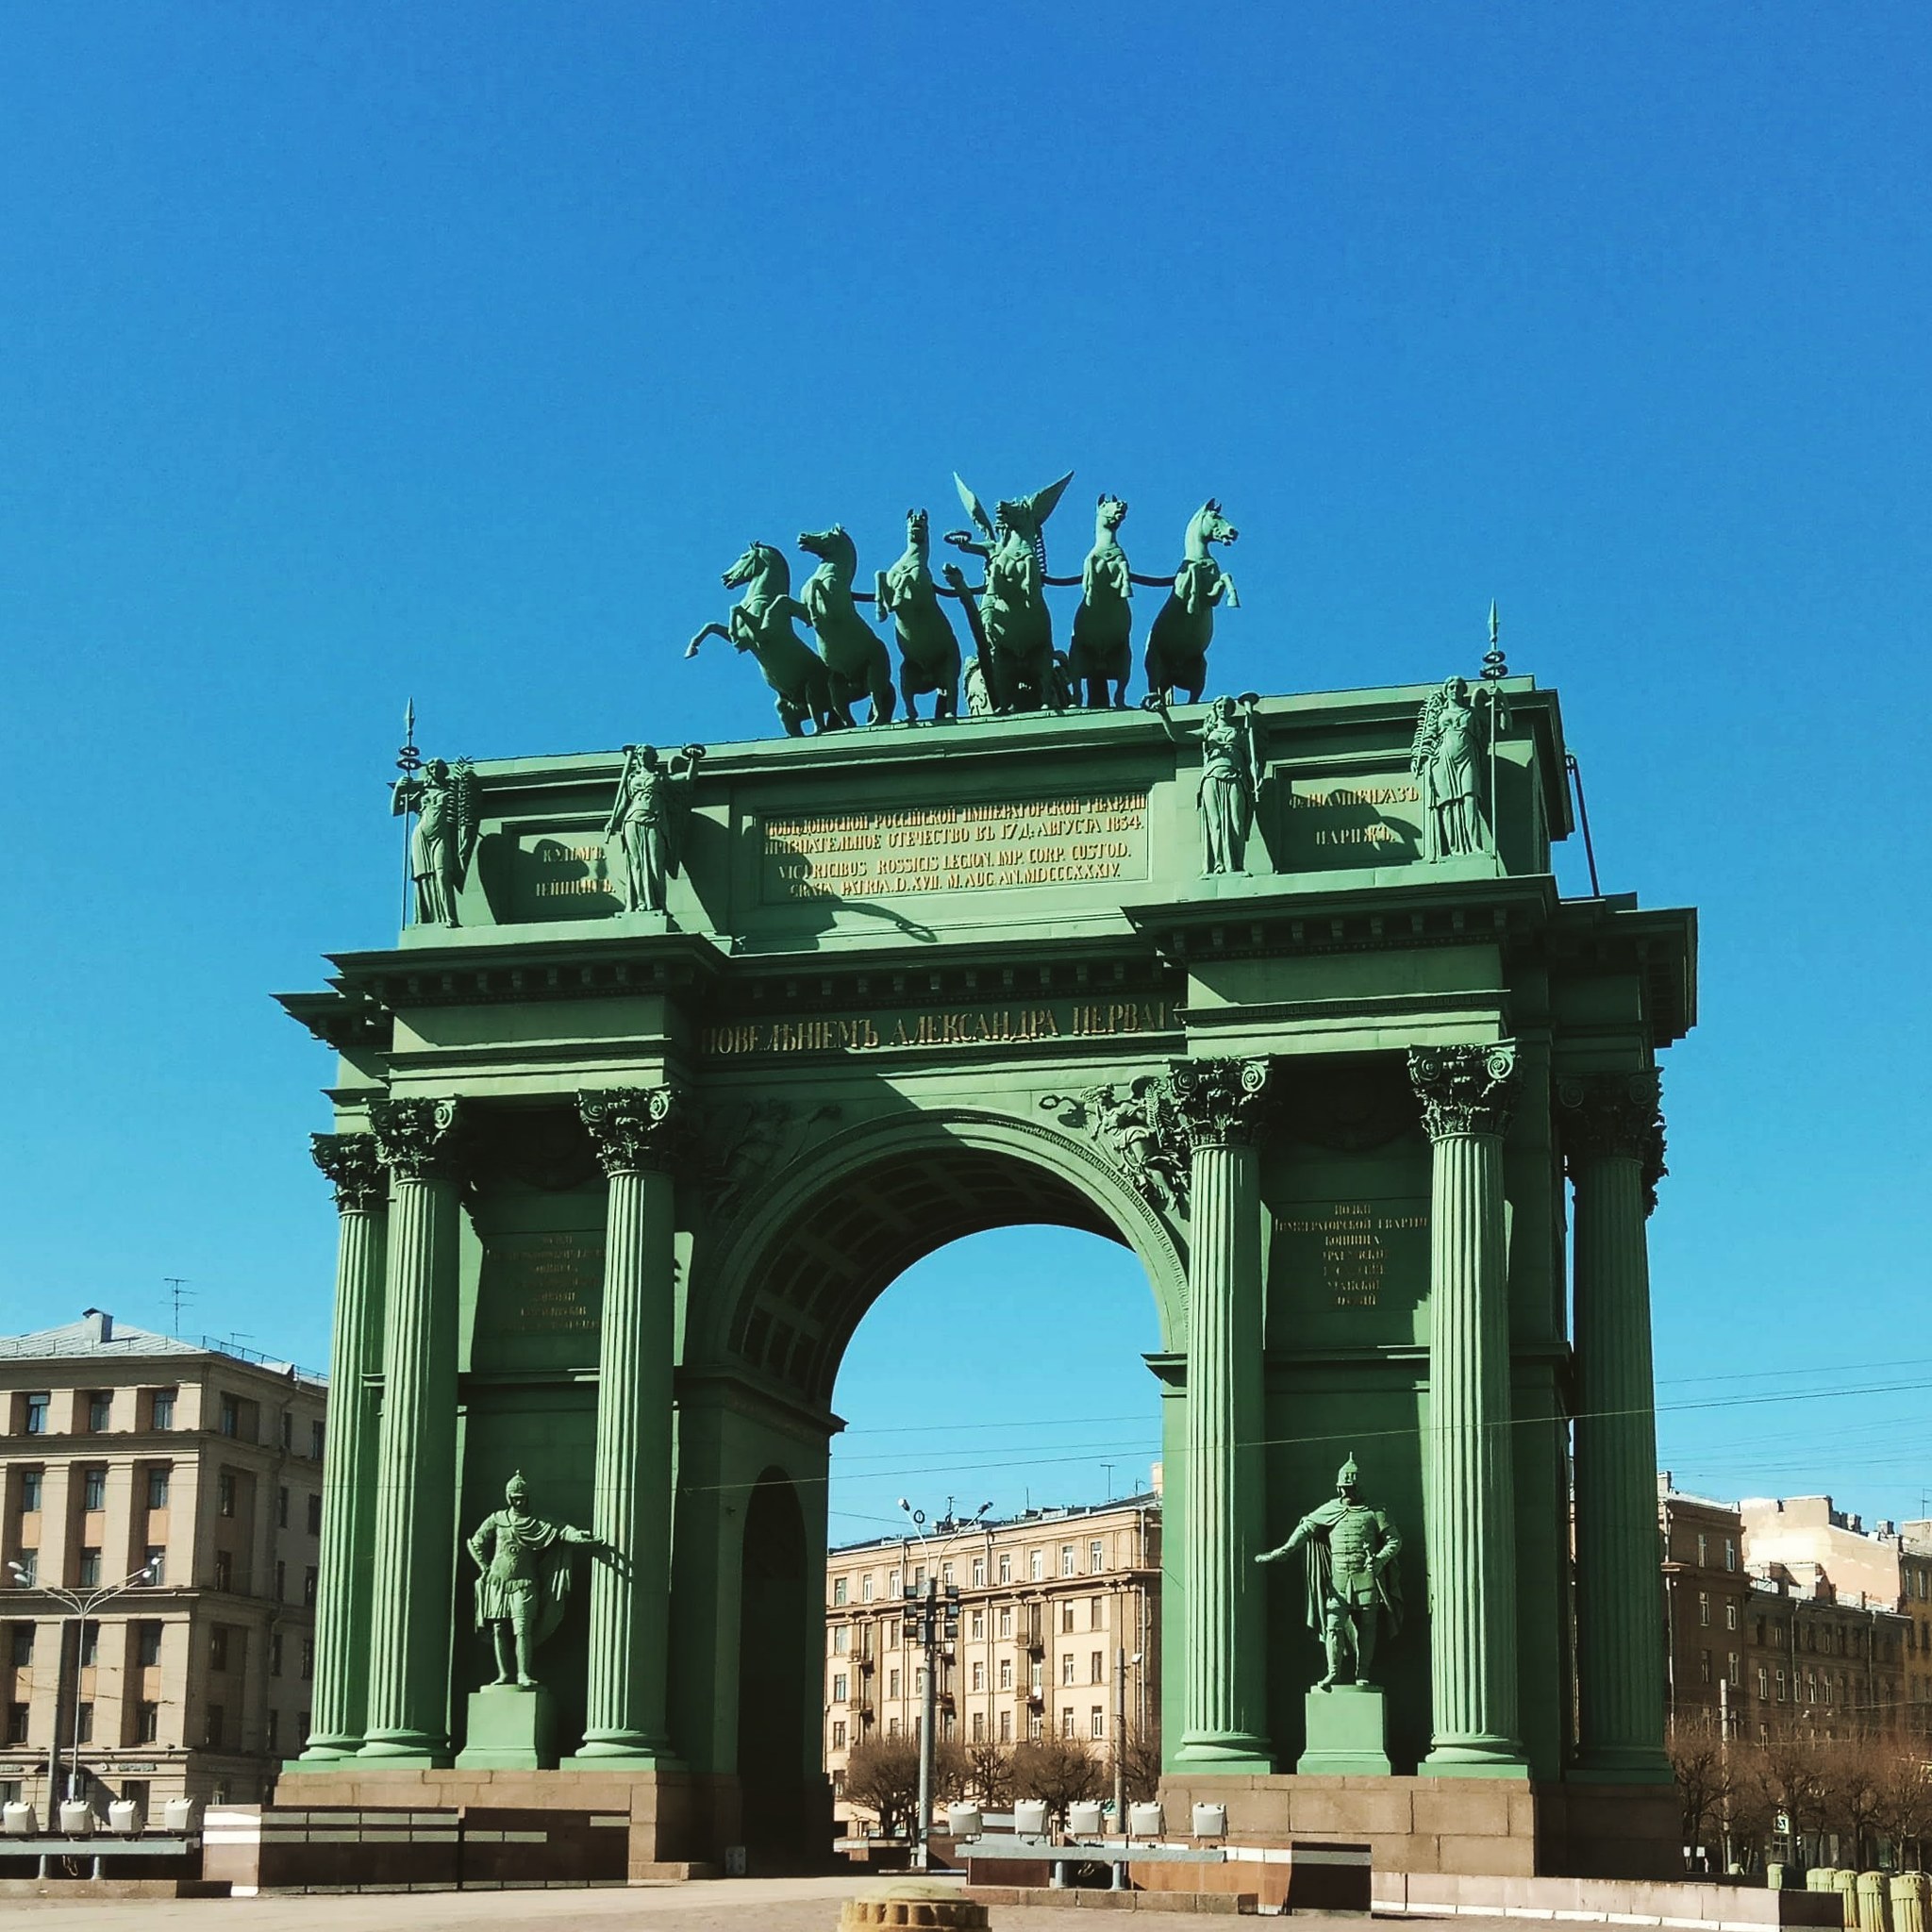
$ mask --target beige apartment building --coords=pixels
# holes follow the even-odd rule
[[[937,1734],[967,1743],[1013,1743],[1050,1735],[1080,1740],[1106,1757],[1124,1736],[1147,1741],[1158,1733],[1161,1502],[1158,1474],[1149,1491],[1105,1506],[1033,1509],[1007,1522],[942,1520],[928,1536],[888,1539],[834,1549],[827,1556],[824,1761],[837,1793],[851,1746],[870,1736],[916,1736],[921,1723],[924,1668],[916,1622],[903,1592],[924,1588],[929,1574],[958,1591],[958,1640],[941,1662],[935,1688]]]
[[[85,1789],[99,1811],[115,1796],[140,1799],[153,1815],[172,1796],[247,1803],[265,1797],[280,1760],[298,1752],[308,1726],[326,1391],[320,1377],[221,1348],[115,1325],[110,1315],[92,1309],[77,1324],[0,1340],[0,1800],[25,1799],[45,1817],[50,1770],[58,1750],[62,1791],[76,1736]],[[88,1596],[154,1564],[153,1578],[108,1599],[77,1629],[71,1615],[42,1584]]]

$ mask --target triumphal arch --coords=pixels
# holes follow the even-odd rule
[[[830,1810],[822,1771],[825,1477],[840,1356],[872,1302],[922,1255],[974,1231],[1035,1221],[1091,1230],[1135,1253],[1158,1310],[1167,1507],[1162,1691],[1169,1813],[1224,1796],[1233,1834],[1359,1836],[1414,1870],[1482,1856],[1507,1871],[1657,1871],[1676,1831],[1664,1758],[1646,1224],[1662,1167],[1657,1057],[1693,1023],[1693,915],[1557,892],[1550,852],[1574,827],[1557,696],[1519,675],[1478,682],[1076,711],[1051,702],[848,731],[806,695],[771,740],[412,767],[396,797],[411,819],[415,914],[394,946],[334,956],[326,988],[283,1003],[337,1054],[334,1131],[316,1142],[341,1220],[313,1730],[280,1802],[626,1803],[636,1869],[748,1844],[755,1859],[817,1851]],[[1301,1544],[1263,1568],[1353,1455],[1376,1518],[1354,1615],[1386,1615],[1370,1690],[1323,1674]]]

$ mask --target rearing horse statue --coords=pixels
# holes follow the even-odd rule
[[[1084,563],[1081,580],[1082,597],[1074,616],[1068,669],[1076,700],[1083,695],[1088,708],[1124,707],[1131,668],[1131,575],[1127,558],[1117,534],[1128,509],[1125,501],[1104,493],[1097,501],[1094,543]]]
[[[810,612],[790,594],[790,571],[782,553],[773,546],[754,541],[721,577],[725,588],[746,587],[744,594],[729,612],[728,625],[708,624],[693,636],[685,652],[686,658],[694,657],[706,637],[716,636],[753,655],[775,697],[775,708],[788,736],[802,736],[807,719],[822,731],[840,722],[832,698],[827,665],[792,628],[793,619],[810,620]]]
[[[856,544],[840,524],[822,532],[801,532],[798,546],[821,560],[803,587],[803,604],[829,674],[832,704],[841,724],[853,725],[850,705],[862,694],[870,698],[869,724],[889,724],[896,705],[888,649],[856,608],[853,586],[857,566]]]
[[[935,693],[934,721],[953,719],[958,715],[961,661],[958,640],[940,602],[929,563],[929,526],[927,513],[924,508],[907,511],[907,549],[889,570],[876,575],[875,608],[893,619],[901,658],[900,686],[908,723],[917,722],[915,696],[927,692]]]
[[[956,474],[955,480],[961,501],[985,539],[982,542],[966,531],[948,532],[947,542],[985,559],[985,582],[979,593],[978,617],[986,638],[994,709],[1002,711],[1064,708],[1067,699],[1064,675],[1054,655],[1051,617],[1044,600],[1045,560],[1043,526],[1072,477],[1072,473],[1030,496],[998,501],[995,519],[989,518],[975,494]]]
[[[1224,599],[1230,608],[1240,608],[1234,581],[1213,558],[1209,545],[1236,541],[1239,533],[1224,516],[1217,501],[1210,499],[1191,518],[1186,532],[1184,560],[1174,575],[1172,591],[1152,625],[1144,659],[1149,693],[1143,704],[1165,708],[1176,691],[1186,691],[1188,703],[1198,703],[1206,684],[1206,657],[1213,633],[1214,607]]]

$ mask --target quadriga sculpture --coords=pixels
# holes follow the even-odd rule
[[[1210,498],[1191,519],[1186,531],[1184,559],[1174,578],[1173,590],[1150,630],[1145,660],[1149,706],[1172,703],[1175,691],[1184,691],[1188,703],[1198,703],[1206,684],[1206,657],[1213,633],[1214,607],[1224,599],[1231,608],[1240,608],[1234,581],[1213,557],[1210,545],[1236,541],[1239,533],[1224,515],[1218,503]]]
[[[1072,477],[1071,474],[1027,497],[998,501],[995,518],[989,518],[974,491],[955,474],[959,497],[985,540],[981,541],[966,531],[948,532],[947,541],[986,560],[985,581],[979,592],[978,620],[986,637],[993,708],[999,711],[1062,708],[1067,701],[1063,672],[1054,656],[1051,617],[1044,599],[1045,561],[1043,527]]]
[[[870,698],[869,724],[889,724],[896,708],[890,656],[884,643],[858,610],[852,587],[857,569],[856,545],[842,525],[835,525],[821,532],[800,532],[798,546],[821,560],[803,587],[803,607],[817,637],[821,654],[829,674],[832,706],[840,724],[853,725],[850,706],[861,695]]]
[[[1098,498],[1093,546],[1085,560],[1081,579],[1082,597],[1074,620],[1068,672],[1074,694],[1090,708],[1124,707],[1131,668],[1131,576],[1127,557],[1116,535],[1129,508],[1125,501],[1107,493]]]
[[[958,640],[946,616],[930,568],[929,519],[924,508],[907,511],[907,549],[889,570],[876,575],[875,600],[879,614],[891,617],[901,656],[900,687],[908,724],[917,720],[915,697],[929,692],[935,694],[934,720],[949,720],[958,716],[962,661]]]
[[[740,651],[752,653],[775,698],[775,708],[788,735],[802,736],[807,719],[823,731],[838,720],[826,663],[792,628],[793,619],[810,620],[810,612],[790,594],[790,570],[781,551],[755,541],[721,577],[726,588],[745,587],[744,594],[729,612],[728,625],[708,624],[693,636],[684,656],[694,657],[706,637],[722,637]]]

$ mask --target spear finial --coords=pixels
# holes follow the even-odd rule
[[[1489,649],[1484,658],[1482,675],[1484,681],[1494,683],[1508,675],[1507,665],[1501,646],[1497,602],[1492,597],[1489,616]]]

